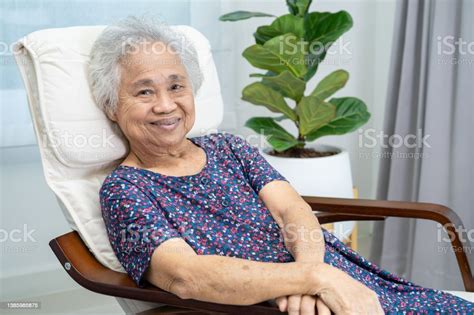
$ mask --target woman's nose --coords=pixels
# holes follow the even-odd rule
[[[167,113],[173,111],[177,106],[175,102],[171,96],[167,93],[166,92],[164,93],[160,93],[155,102],[152,109],[154,112],[158,114],[163,112]]]

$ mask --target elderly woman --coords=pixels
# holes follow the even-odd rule
[[[347,247],[330,233],[321,228],[309,205],[301,198],[284,177],[268,164],[255,148],[239,137],[221,132],[190,138],[186,136],[195,122],[194,96],[201,84],[202,78],[194,49],[186,39],[166,26],[148,20],[131,17],[105,29],[92,48],[90,67],[90,82],[94,97],[109,119],[117,124],[129,144],[128,155],[105,180],[100,191],[101,207],[110,242],[120,262],[139,287],[148,282],[182,298],[229,304],[248,305],[274,299],[281,310],[294,314],[331,314],[380,314],[384,312],[413,311],[422,312],[445,311],[474,312],[473,304],[452,295],[421,287],[381,269]]]

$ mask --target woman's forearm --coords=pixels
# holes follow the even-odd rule
[[[323,234],[319,223],[316,217],[312,212],[311,208],[306,202],[300,202],[291,205],[284,213],[282,216],[283,225],[281,230],[282,232],[286,247],[298,262],[324,262],[325,247]]]
[[[245,259],[215,255],[197,255],[188,261],[185,268],[186,275],[182,281],[177,281],[171,285],[171,291],[184,292],[181,297],[223,304],[248,305],[258,303],[281,296],[297,294],[305,294],[314,291],[313,274],[317,264],[296,262],[282,263],[260,262]],[[173,288],[173,286],[181,286],[181,288]]]

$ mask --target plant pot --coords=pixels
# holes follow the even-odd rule
[[[349,155],[347,151],[342,148],[329,145],[317,144],[307,146],[316,150],[326,152],[331,151],[339,153],[330,156],[309,158],[276,157],[267,153],[273,150],[270,148],[260,149],[260,153],[264,156],[267,161],[286,178],[299,194],[303,196],[314,196],[344,198],[353,198],[353,187]],[[334,233],[339,239],[344,240],[348,238],[352,232],[354,225],[353,221],[334,223]]]

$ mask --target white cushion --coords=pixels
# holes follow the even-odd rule
[[[464,299],[470,302],[474,303],[474,292],[458,291],[443,291],[446,292]]]
[[[25,36],[14,44],[15,57],[25,85],[47,183],[57,197],[66,218],[73,229],[79,232],[83,240],[98,260],[107,267],[116,271],[125,272],[111,248],[101,214],[98,193],[105,176],[110,173],[127,153],[125,141],[112,129],[112,124],[94,103],[87,80],[87,67],[91,45],[106,26],[81,26],[75,27],[41,30]],[[203,84],[195,97],[196,111],[196,122],[188,136],[200,135],[215,130],[221,122],[223,114],[223,105],[218,77],[208,41],[200,32],[189,26],[171,26],[176,30],[183,33],[195,46],[203,76]]]

